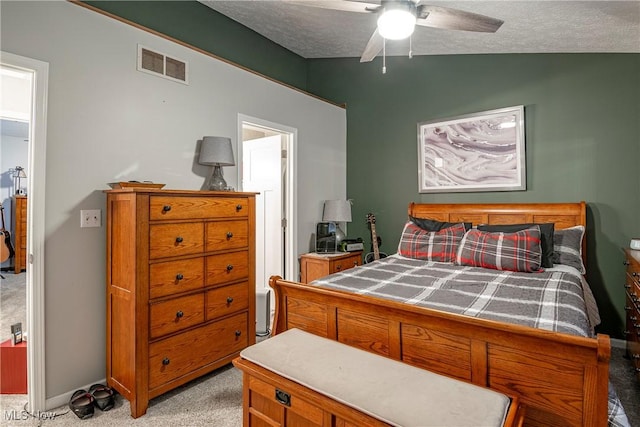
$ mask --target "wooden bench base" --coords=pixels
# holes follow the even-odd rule
[[[514,427],[523,426],[524,412],[517,399],[411,367],[407,365],[299,331],[294,330],[283,333],[289,337],[278,336],[246,349],[232,363],[243,372],[243,423],[244,427],[279,426],[318,426],[329,427],[443,425],[484,425]]]

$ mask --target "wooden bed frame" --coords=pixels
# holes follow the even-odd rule
[[[596,338],[587,338],[459,315],[382,299],[286,281],[274,276],[270,280],[276,299],[274,334],[294,327],[423,368],[519,397],[522,404],[526,405],[526,426],[603,426],[607,424],[608,400],[608,373],[610,353],[609,336],[599,334]],[[556,229],[585,224],[586,204],[580,203],[528,204],[409,204],[410,216],[453,222],[472,222],[476,224],[555,223]]]

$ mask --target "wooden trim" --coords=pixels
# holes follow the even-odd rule
[[[180,40],[144,26],[127,19],[103,10],[91,5],[85,3],[79,0],[66,0],[69,2],[101,14],[149,33],[187,48],[245,71],[280,85],[316,99],[323,102],[336,106],[346,110],[346,103],[338,104],[306,91],[268,76],[224,58]]]

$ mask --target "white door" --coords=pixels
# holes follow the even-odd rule
[[[283,179],[282,162],[282,135],[273,136],[243,141],[242,160],[242,187],[244,191],[261,193],[256,197],[256,289],[268,288],[268,280],[270,276],[275,275],[284,276],[283,271],[284,248],[283,241],[283,200],[282,183]]]

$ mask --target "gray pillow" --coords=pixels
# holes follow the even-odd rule
[[[582,241],[585,229],[584,226],[579,225],[570,228],[555,230],[554,235],[554,250],[553,263],[567,265],[575,268],[579,270],[581,274],[586,274],[586,270],[582,260]]]

